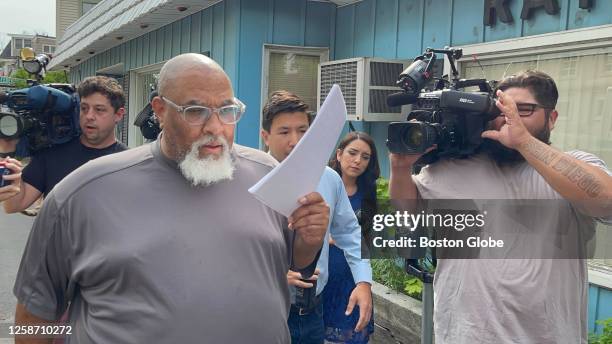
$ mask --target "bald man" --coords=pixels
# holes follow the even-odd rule
[[[258,202],[246,190],[273,168],[276,162],[265,153],[233,143],[235,126],[246,107],[235,97],[228,76],[214,61],[200,54],[183,54],[168,61],[160,72],[159,95],[151,101],[164,131],[156,141],[129,151],[88,163],[69,176],[50,193],[33,227],[20,267],[14,290],[18,303],[15,319],[17,325],[53,323],[70,306],[68,343],[288,343],[290,338],[286,322],[289,306],[286,272],[290,266],[308,276],[312,274],[328,223],[329,209],[318,193],[310,193],[300,200],[301,206],[287,219]],[[23,337],[21,343],[40,343],[39,339]]]

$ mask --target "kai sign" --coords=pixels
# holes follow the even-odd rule
[[[498,17],[502,23],[513,23],[514,19],[508,5],[511,0],[485,0],[484,13],[484,24],[487,26],[494,26]],[[555,15],[559,13],[560,8],[557,0],[523,0],[523,4],[520,17],[523,21],[531,18],[535,10],[543,7],[548,15]],[[591,9],[593,5],[593,0],[579,0],[579,7],[582,9]]]

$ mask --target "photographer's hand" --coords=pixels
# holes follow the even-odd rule
[[[13,153],[17,150],[16,149],[19,139],[12,139],[0,138],[0,154]],[[1,154],[0,157],[2,156]]]
[[[512,98],[498,90],[498,97],[497,106],[505,117],[505,122],[499,130],[489,130],[482,133],[482,137],[498,141],[505,146],[517,150],[530,165],[534,167],[550,186],[564,198],[573,203],[576,208],[583,213],[593,217],[609,217],[612,212],[612,177],[599,167],[580,160],[569,154],[562,152],[557,149],[533,136],[527,129],[519,116],[516,104]]]
[[[10,170],[11,170],[11,174],[3,176],[0,176],[2,178],[6,181],[10,181],[12,183],[6,186],[0,187],[0,202],[4,201],[15,196],[20,193],[22,164],[18,160],[10,158],[8,158],[2,161],[6,163],[5,167]]]
[[[419,159],[425,154],[437,148],[437,146],[435,145],[426,150],[423,154],[399,154],[389,153],[390,169],[389,196],[394,201],[418,199],[418,192],[416,186],[412,178],[412,168],[415,163]],[[412,206],[407,205],[395,204],[398,209],[407,209]]]
[[[406,171],[410,173],[411,170],[416,161],[421,158],[423,154],[403,154],[389,153],[389,157],[391,169],[398,172],[402,171],[406,172]]]
[[[494,140],[499,142],[505,146],[512,149],[517,149],[533,137],[523,123],[518,113],[517,105],[513,99],[500,90],[498,90],[497,93],[498,100],[496,101],[496,105],[500,110],[505,119],[505,122],[499,130],[490,130],[484,131],[481,135],[482,137]]]

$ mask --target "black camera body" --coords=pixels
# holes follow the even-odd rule
[[[67,142],[80,135],[79,114],[79,101],[74,86],[66,84],[56,84],[42,85],[34,84],[30,87],[0,94],[0,103],[5,105],[12,111],[0,113],[0,138],[26,138],[29,154],[42,149]]]
[[[493,92],[493,82],[488,82],[484,79],[458,79],[458,75],[454,62],[463,55],[461,49],[445,49],[439,50],[428,48],[424,54],[418,57],[400,76],[398,83],[404,91],[389,96],[387,100],[389,106],[414,104],[406,122],[393,122],[389,124],[387,145],[390,152],[404,154],[421,154],[434,145],[436,149],[424,155],[419,162],[424,164],[433,162],[442,157],[462,158],[472,155],[482,143],[481,133],[486,129],[487,123],[497,117],[501,111],[496,107]],[[433,91],[422,91],[425,84],[432,80],[431,68],[436,58],[436,53],[444,53],[449,60],[453,73],[453,78],[450,82],[447,77],[437,80]],[[463,91],[464,88],[478,86],[480,90],[475,92]]]
[[[9,111],[0,111],[0,138],[11,139],[20,139],[20,146],[25,140],[27,152],[26,156],[42,149],[67,142],[74,138],[79,136],[81,132],[79,122],[79,100],[75,87],[69,84],[41,84],[50,57],[44,54],[35,55],[34,51],[30,48],[25,48],[19,51],[25,70],[36,77],[36,80],[28,80],[28,87],[0,94],[0,104],[6,107]]]
[[[160,133],[161,129],[160,124],[151,106],[151,102],[158,94],[157,90],[153,88],[149,96],[149,102],[139,113],[136,117],[133,124],[139,127],[144,138],[151,141],[156,140]]]

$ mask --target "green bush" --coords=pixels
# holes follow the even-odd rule
[[[384,285],[393,290],[400,292],[417,299],[421,300],[422,282],[417,278],[406,273],[401,267],[396,264],[396,261],[389,259],[373,259],[371,261],[373,273],[373,277],[375,281]]]
[[[68,83],[67,74],[63,71],[48,71],[42,81],[43,84],[50,83]],[[34,79],[34,76],[31,76],[27,71],[21,68],[11,74],[11,78],[21,79],[16,82],[16,89],[27,87],[27,79]]]
[[[383,178],[379,178],[376,182],[377,191],[376,189],[378,204],[378,213],[380,214],[387,213],[391,212],[391,207],[389,199],[389,191],[388,193],[389,181]]]
[[[371,259],[374,280],[386,286],[395,291],[403,293],[414,298],[421,299],[422,283],[419,279],[406,273],[402,267],[398,263],[397,259]],[[388,191],[389,181],[383,178],[379,178],[377,184],[378,214],[388,214],[393,212],[390,203]],[[382,256],[397,257],[395,250],[388,251],[383,249],[375,255]],[[395,236],[395,232],[393,228],[386,228],[387,235]]]
[[[603,325],[603,332],[600,334],[590,334],[588,342],[590,344],[612,344],[612,318],[607,318],[609,319],[597,321],[597,323]]]

